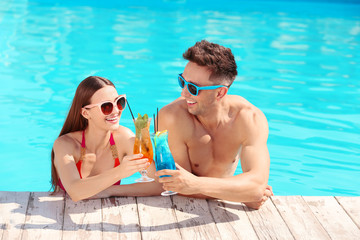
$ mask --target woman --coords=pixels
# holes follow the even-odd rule
[[[112,185],[119,184],[121,179],[129,176],[149,166],[146,159],[140,159],[142,154],[132,155],[134,134],[129,129],[119,125],[119,121],[122,112],[126,105],[126,100],[125,95],[118,95],[114,85],[111,81],[101,77],[90,76],[81,82],[77,89],[69,112],[59,136],[54,143],[52,153],[52,187],[55,193],[60,188],[66,191],[74,202],[91,197]]]

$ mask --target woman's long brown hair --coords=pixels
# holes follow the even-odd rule
[[[81,115],[81,109],[86,105],[90,104],[90,100],[94,93],[100,89],[106,86],[112,86],[115,88],[114,84],[109,80],[105,78],[94,76],[90,76],[83,80],[78,86],[68,114],[65,121],[61,131],[59,137],[68,133],[72,132],[85,130],[88,125],[88,120]],[[58,188],[59,177],[56,170],[54,163],[55,154],[52,148],[51,157],[51,191],[56,192]]]

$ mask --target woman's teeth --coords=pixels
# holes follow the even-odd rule
[[[111,121],[115,121],[119,118],[118,117],[114,117],[112,118],[108,118],[105,120]]]

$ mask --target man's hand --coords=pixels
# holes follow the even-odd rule
[[[264,193],[263,197],[262,197],[261,201],[255,202],[244,202],[245,205],[250,208],[258,210],[268,199],[269,197],[274,196],[272,189],[272,187],[268,185],[265,190]]]
[[[197,181],[198,177],[189,172],[176,163],[175,163],[178,170],[170,170],[166,169],[155,172],[155,176],[170,175],[171,175],[171,177],[167,177],[159,178],[159,183],[163,183],[163,189],[165,190],[177,192],[184,195],[190,195],[199,193],[196,186]]]

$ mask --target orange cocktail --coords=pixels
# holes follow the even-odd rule
[[[138,113],[138,118],[134,121],[136,132],[134,147],[134,154],[138,154],[139,153],[143,154],[143,157],[148,159],[150,165],[153,161],[153,148],[149,130],[150,126],[151,119],[149,119],[146,113],[142,118],[140,114],[139,114]],[[140,172],[140,173],[142,177],[138,179],[134,180],[137,182],[150,182],[155,180],[147,176],[147,170],[145,169],[141,171]]]

